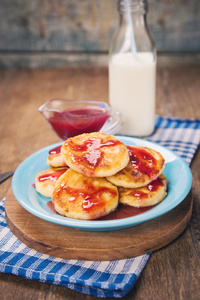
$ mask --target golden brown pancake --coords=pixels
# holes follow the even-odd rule
[[[104,178],[89,178],[82,175],[71,169],[70,169],[60,177],[55,184],[55,188],[53,192],[52,201],[54,205],[55,210],[60,214],[70,218],[80,219],[87,220],[96,219],[106,215],[115,210],[118,205],[118,189]]]
[[[114,174],[122,169],[128,164],[129,160],[129,156],[128,151],[125,145],[120,141],[114,137],[100,132],[93,132],[95,133],[83,134],[79,135],[72,138],[67,139],[64,143],[61,148],[61,152],[64,159],[67,165],[72,169],[78,172],[87,177],[101,177],[110,176]]]
[[[63,158],[61,154],[61,146],[58,146],[58,147],[51,149],[48,154],[47,160],[47,164],[51,167],[62,167],[67,166],[66,163]]]
[[[160,153],[150,148],[145,147],[133,146],[127,146],[129,154],[129,162],[127,166],[122,170],[112,176],[106,177],[109,181],[117,186],[121,187],[130,188],[135,188],[145,186],[149,183],[154,180],[163,172],[165,164],[165,160]]]
[[[54,189],[56,180],[65,172],[69,169],[66,167],[62,167],[64,168],[51,168],[38,173],[35,179],[35,187],[37,191],[38,192],[44,196],[47,197],[51,197]]]
[[[130,206],[139,207],[144,207],[151,206],[155,205],[160,202],[166,197],[167,193],[166,191],[167,187],[167,180],[164,174],[161,174],[158,178],[147,185],[147,186],[134,189],[123,188],[119,188],[119,202]]]

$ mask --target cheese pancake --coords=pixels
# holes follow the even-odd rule
[[[67,217],[77,219],[90,220],[99,218],[108,214],[116,209],[118,205],[118,189],[104,178],[92,178],[86,177],[79,173],[71,169],[70,169],[60,177],[55,184],[55,188],[53,192],[52,200],[55,210],[60,214]]]
[[[61,146],[58,146],[58,147],[51,149],[48,154],[47,160],[47,164],[51,167],[61,167],[66,166],[66,164],[61,154]]]
[[[130,206],[139,207],[143,207],[152,206],[157,204],[163,200],[166,197],[167,193],[166,191],[167,187],[167,180],[164,174],[161,174],[159,177],[144,187],[133,189],[123,188],[119,188],[119,202]]]
[[[114,137],[100,132],[93,132],[95,133],[83,134],[79,135],[72,138],[67,139],[64,143],[61,148],[61,152],[64,159],[67,165],[72,169],[78,172],[87,177],[103,177],[110,176],[114,174],[122,169],[128,164],[129,160],[129,156],[128,151],[125,145],[120,141]]]
[[[145,147],[133,146],[127,146],[129,154],[129,162],[127,166],[122,170],[116,174],[107,178],[109,181],[117,186],[128,188],[135,188],[144,186],[154,180],[163,172],[165,164],[165,160],[160,153],[150,148]]]
[[[55,184],[56,181],[62,174],[68,170],[67,166],[62,168],[51,168],[44,171],[38,173],[35,179],[35,185],[36,191],[46,197],[50,197],[51,198]]]

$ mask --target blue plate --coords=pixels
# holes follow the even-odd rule
[[[58,215],[48,208],[46,204],[50,199],[40,195],[33,186],[37,173],[48,168],[47,162],[48,151],[55,147],[56,147],[63,143],[54,144],[44,148],[36,152],[23,161],[17,169],[14,174],[12,182],[12,187],[14,195],[17,200],[27,211],[40,218],[53,223],[89,231],[98,231],[117,230],[130,227],[155,218],[160,216],[170,211],[182,202],[190,191],[192,183],[192,175],[190,169],[181,157],[164,147],[154,143],[140,139],[129,137],[115,136],[125,144],[149,147],[158,151],[162,154],[165,159],[165,168],[164,173],[167,178],[168,186],[168,196],[161,202],[148,211],[141,214],[123,219],[100,221],[88,221],[72,219]]]

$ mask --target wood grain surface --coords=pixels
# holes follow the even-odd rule
[[[167,245],[180,235],[186,227],[190,219],[193,205],[191,192],[180,205],[168,213],[162,216],[136,226],[121,230],[95,232],[82,230],[59,225],[45,221],[31,214],[27,211],[18,203],[10,189],[6,196],[5,209],[7,224],[14,234],[24,243],[30,247],[42,253],[61,258],[68,259],[91,260],[104,261],[130,258],[154,251]]]
[[[90,54],[100,53],[98,54],[108,53],[108,50],[112,35],[118,25],[118,0],[39,0],[35,1],[17,0],[0,0],[0,17],[0,66],[9,67],[60,66],[64,65],[69,66],[73,64],[79,64],[83,63],[87,66],[93,64],[94,60],[98,63],[100,59],[91,58]],[[148,0],[148,23],[155,40],[158,52],[161,53],[172,53],[177,52],[196,53],[200,51],[200,0],[195,0],[191,1],[187,0],[164,0],[160,1],[154,0]]]
[[[1,28],[0,34],[2,41],[0,46],[0,50],[9,51],[32,51],[59,52],[63,51],[68,52],[107,52],[110,39],[115,29],[118,25],[119,18],[118,9],[118,0],[67,0],[63,1],[57,0],[49,0],[31,1],[21,0],[17,2],[13,0],[8,1],[2,0],[0,2],[1,18],[0,22],[5,25]],[[198,0],[188,1],[178,1],[164,0],[160,1],[152,0],[148,0],[148,22],[155,39],[158,51],[170,52],[175,51],[198,51],[200,47],[198,26],[200,25],[199,14],[200,4]],[[191,26],[187,26],[189,22]]]
[[[46,69],[28,70],[10,69],[0,70],[0,118],[1,122],[0,129],[0,150],[1,156],[0,173],[15,169],[24,159],[37,150],[48,145],[59,141],[37,110],[40,105],[47,100],[56,97],[60,97],[68,99],[91,99],[108,101],[107,69],[94,68],[70,69],[62,68],[58,69]],[[200,184],[199,172],[200,166],[200,152],[198,151],[194,158],[191,167],[193,178],[193,210],[191,220],[185,231],[174,241],[165,247],[153,252],[139,279],[130,293],[123,299],[151,300],[170,299],[199,300],[200,290]],[[157,80],[157,113],[166,116],[193,118],[200,118],[200,66],[188,62],[170,63],[170,59],[163,65],[158,65]],[[37,300],[69,299],[78,300],[83,299],[92,300],[96,297],[83,295],[63,287],[26,280],[13,275],[0,274],[0,289],[1,299],[12,299],[19,300],[26,299]],[[11,178],[1,184],[0,197],[6,196],[11,184]]]

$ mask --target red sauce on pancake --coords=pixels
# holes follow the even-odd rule
[[[150,177],[151,177],[156,173],[157,173],[156,165],[156,161],[152,155],[144,149],[137,148],[133,148],[129,146],[126,146],[128,150],[131,163],[134,169],[137,171],[147,175]]]
[[[67,168],[65,169],[57,170],[53,172],[41,175],[38,179],[40,182],[48,180],[54,180],[54,181],[56,180],[64,173],[69,169]]]
[[[94,206],[97,206],[97,210],[105,205],[105,203],[104,199],[102,195],[104,193],[109,193],[112,197],[116,197],[117,193],[114,189],[105,187],[99,187],[97,188],[92,185],[88,185],[87,190],[87,191],[79,189],[75,189],[68,186],[63,185],[63,187],[61,184],[61,188],[57,191],[56,196],[58,200],[59,198],[59,194],[64,191],[69,195],[70,195],[69,201],[76,201],[79,197],[83,197],[83,202],[82,206],[83,210],[90,212]]]
[[[99,138],[90,138],[83,143],[84,144],[79,145],[75,144],[71,139],[68,140],[65,145],[69,145],[69,146],[72,150],[77,152],[82,152],[82,154],[78,153],[78,155],[72,154],[71,155],[72,160],[77,163],[82,163],[88,166],[93,169],[98,166],[99,163],[102,157],[102,153],[100,149],[103,147],[107,147],[114,146],[120,144],[121,144],[121,142],[117,140],[110,140],[106,142],[101,142],[103,141]]]
[[[153,191],[157,191],[159,187],[164,186],[162,179],[159,177],[158,178],[147,185],[148,190]]]
[[[146,187],[148,190],[153,192],[158,190],[160,188],[158,187],[164,186],[164,185],[161,178],[159,176],[158,178],[147,185]],[[148,193],[146,193],[142,191],[140,191],[136,189],[137,190],[131,190],[129,193],[129,195],[131,195],[138,198],[138,199],[142,199],[148,197]]]
[[[139,191],[135,190],[137,191],[131,190],[128,195],[130,195],[134,197],[138,197],[136,198],[141,199],[148,197],[148,194],[142,191]]]
[[[51,155],[60,154],[61,152],[61,147],[63,145],[58,146],[54,148],[49,151],[49,155]]]

